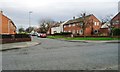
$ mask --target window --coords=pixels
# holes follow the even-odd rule
[[[95,27],[97,24],[97,22],[94,22]]]
[[[116,20],[116,24],[119,24],[119,20]]]
[[[83,34],[83,29],[81,29],[79,33],[79,34]]]
[[[69,32],[71,32],[70,30]]]
[[[54,33],[57,33],[57,31],[54,31]]]
[[[73,30],[72,33],[75,34],[75,30]]]
[[[99,22],[97,22],[98,27],[99,26]]]
[[[94,30],[94,34],[98,34],[98,30]]]
[[[83,24],[84,23],[80,22],[80,26],[83,26]]]
[[[79,33],[79,30],[77,30],[77,33]]]
[[[72,25],[75,26],[75,24]]]
[[[66,32],[65,30],[64,32]]]
[[[70,23],[69,26],[70,27],[71,27]]]
[[[65,24],[64,29],[66,26]]]

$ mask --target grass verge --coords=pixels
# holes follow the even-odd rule
[[[55,39],[61,39],[61,38],[65,40],[120,40],[120,38],[115,38],[103,37],[95,37],[97,38],[93,37],[73,37],[75,38],[70,37],[58,36],[49,36],[46,38]]]

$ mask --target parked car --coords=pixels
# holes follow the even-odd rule
[[[33,36],[37,36],[37,33],[33,32],[35,33],[30,33],[32,37]]]
[[[46,38],[47,37],[46,33],[39,33],[38,32],[37,37]]]

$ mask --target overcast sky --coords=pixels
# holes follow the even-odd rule
[[[31,18],[31,25],[34,26],[38,26],[39,24],[39,20],[44,18],[48,18],[52,19],[56,21],[63,21],[67,20],[72,19],[73,16],[77,16],[79,14],[83,11],[87,11],[86,12],[94,14],[96,17],[100,19],[106,16],[107,15],[111,15],[109,14],[115,15],[118,11],[118,1],[120,1],[120,0],[0,0],[0,10],[2,10],[6,16],[7,16],[11,19],[12,19],[15,24],[18,27],[16,28],[23,27],[27,28],[29,25],[29,11],[32,11]]]

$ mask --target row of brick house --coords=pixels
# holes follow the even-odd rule
[[[0,11],[0,34],[16,34],[16,27],[13,21],[9,18],[3,14],[3,11]]]
[[[70,32],[74,35],[85,36],[109,36],[111,31],[111,29],[110,31],[111,27],[120,28],[120,12],[115,16],[113,17],[110,23],[108,23],[102,24],[98,18],[92,14],[85,16],[84,18],[82,17],[77,18],[73,17],[73,19],[66,21],[62,23],[56,23],[58,24],[53,26],[49,29],[48,34],[53,34],[63,32]]]

